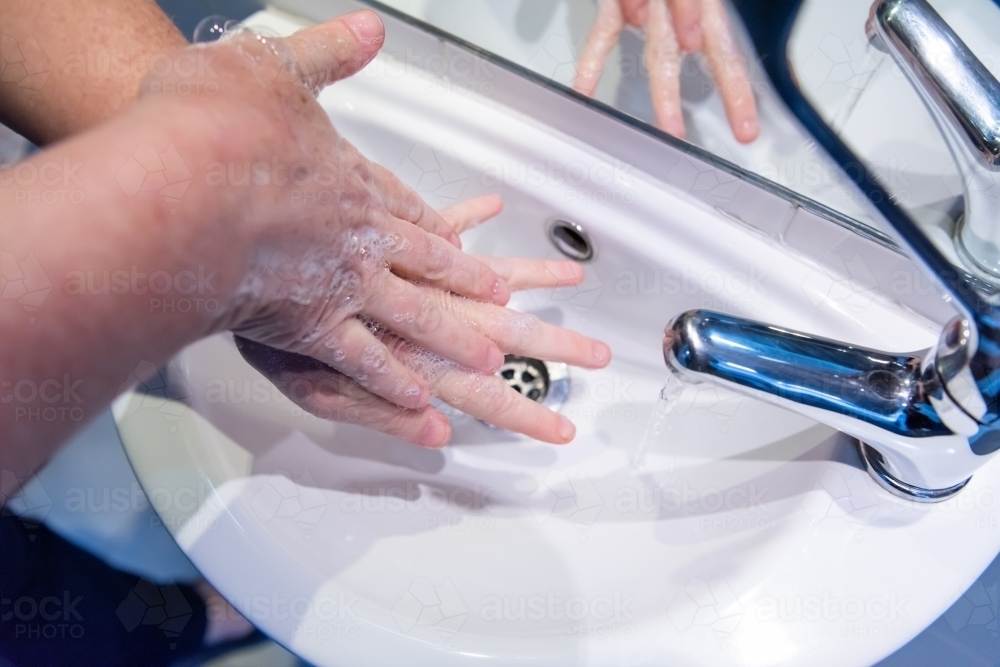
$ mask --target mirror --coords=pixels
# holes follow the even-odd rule
[[[871,45],[864,31],[872,0],[803,0],[783,55],[763,54],[747,28],[761,23],[761,13],[787,3],[771,3],[766,11],[750,0],[700,0],[706,25],[713,6],[724,12],[737,72],[745,70],[759,120],[759,136],[748,144],[736,140],[708,58],[700,53],[686,54],[679,69],[681,108],[687,142],[864,224],[885,232],[884,225],[844,174],[789,112],[766,73],[769,57],[785,58],[803,94],[831,128],[864,160],[893,196],[939,245],[948,247],[964,209],[964,183],[942,135],[920,97],[892,57]],[[578,67],[609,7],[652,6],[640,0],[380,0],[385,4],[570,89],[579,88]],[[626,26],[614,43],[593,94],[595,99],[652,126],[658,125],[645,57],[647,29]],[[1000,7],[990,0],[930,0],[932,6],[994,75],[1000,73]],[[954,264],[964,266],[954,252],[944,253]],[[661,5],[675,7],[684,3],[666,2]]]
[[[727,70],[745,70],[759,118],[759,138],[742,144],[734,135],[707,58],[699,52],[684,57],[679,74],[682,113],[687,140],[717,156],[869,226],[878,225],[864,204],[858,200],[834,164],[821,152],[788,113],[770,85],[736,7],[723,0],[697,0],[701,4],[724,12],[736,56]],[[609,0],[380,0],[385,4],[571,89],[577,76],[578,65],[599,19],[599,11]],[[808,4],[799,21],[801,37],[790,51],[801,66],[798,70],[808,84],[836,102],[866,98],[869,76],[885,59],[871,55],[863,31],[867,0],[815,1]],[[650,125],[657,125],[645,59],[646,31],[630,26],[623,30],[607,60],[593,97],[597,100]],[[624,7],[648,4],[635,0],[616,0]],[[926,199],[914,197],[922,205]]]
[[[788,63],[801,92],[829,128],[865,165],[897,205],[903,209],[938,250],[953,265],[991,283],[1000,282],[1000,250],[995,238],[981,240],[980,235],[995,236],[998,194],[995,157],[979,155],[989,150],[1000,123],[1000,86],[995,79],[999,71],[1000,7],[989,0],[934,0],[878,4],[875,12],[872,0],[842,0],[836,3],[805,1],[789,35]],[[853,27],[854,38],[847,42],[815,29],[818,25],[833,26],[832,35],[847,32],[840,24]],[[986,228],[972,235],[972,225]]]

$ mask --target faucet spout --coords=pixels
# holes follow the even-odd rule
[[[685,378],[706,381],[782,406],[828,424],[863,441],[862,452],[875,479],[891,492],[912,500],[940,501],[962,489],[983,460],[970,447],[967,439],[979,433],[980,426],[955,403],[942,380],[940,366],[951,362],[957,352],[953,327],[948,329],[939,347],[913,354],[885,353],[714,312],[693,310],[677,317],[665,330],[663,349],[666,362]]]
[[[861,440],[861,452],[874,479],[890,492],[906,499],[927,502],[940,501],[961,490],[971,476],[1000,450],[1000,304],[993,292],[983,293],[982,281],[953,265],[801,93],[788,56],[788,44],[802,0],[740,0],[749,32],[760,53],[772,55],[761,64],[788,108],[886,222],[909,255],[946,293],[959,315],[945,326],[935,348],[912,354],[888,354],[707,311],[686,312],[669,324],[664,341],[665,360],[681,375],[721,385],[750,396],[776,403],[838,429]],[[985,279],[1000,282],[1000,85],[925,0],[875,0],[867,30],[875,44],[892,54],[923,98],[947,140],[966,186],[966,210],[956,245],[967,263]]]
[[[933,117],[951,152],[964,186],[965,211],[955,239],[956,248],[964,263],[979,276],[994,283],[1000,280],[1000,84],[943,19],[925,0],[878,0],[872,7],[866,33],[873,45],[891,56],[920,95]]]

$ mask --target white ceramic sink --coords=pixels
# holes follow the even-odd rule
[[[388,166],[436,205],[498,190],[508,202],[503,216],[466,236],[466,247],[478,253],[557,258],[545,230],[554,218],[582,224],[597,248],[582,288],[518,294],[512,305],[610,343],[616,358],[603,371],[570,370],[570,396],[562,409],[579,427],[575,443],[555,448],[459,417],[450,448],[427,452],[372,432],[303,415],[244,362],[228,336],[217,336],[186,349],[167,370],[115,403],[116,420],[131,461],[159,515],[196,566],[241,612],[275,639],[314,665],[757,665],[862,666],[894,652],[948,608],[1000,550],[999,467],[995,461],[980,471],[959,497],[935,507],[910,504],[887,495],[862,471],[851,441],[831,429],[788,412],[706,386],[687,388],[642,467],[631,464],[667,374],[660,347],[663,328],[672,317],[687,309],[707,307],[888,350],[914,350],[932,344],[938,324],[882,296],[880,283],[913,270],[907,259],[793,206],[783,207],[667,144],[647,143],[651,162],[674,160],[668,179],[634,167],[572,134],[618,122],[580,104],[540,89],[537,115],[383,56],[361,75],[327,90],[320,99],[340,131],[370,157]],[[390,50],[428,43],[413,28],[387,18]],[[285,33],[295,25],[271,13],[252,20]],[[555,104],[567,104],[562,126],[538,120]],[[922,296],[929,316],[943,312],[931,294]],[[727,187],[727,196],[709,207],[704,195]],[[493,73],[498,91],[514,75]],[[745,222],[762,212],[763,228]]]

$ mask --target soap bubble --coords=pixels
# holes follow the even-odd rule
[[[207,43],[217,41],[236,23],[220,15],[211,15],[201,20],[196,27],[194,32],[193,39],[193,43]]]

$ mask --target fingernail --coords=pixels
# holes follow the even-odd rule
[[[365,44],[380,43],[384,40],[384,27],[379,17],[373,12],[369,10],[361,10],[347,15],[344,19],[346,24],[360,41]]]
[[[499,348],[494,346],[489,355],[488,360],[488,365],[491,373],[495,373],[498,372],[505,362],[505,356]]]
[[[603,343],[596,343],[593,350],[595,361],[602,366],[607,364],[611,358],[611,351],[610,347]]]
[[[585,278],[585,270],[578,262],[567,261],[565,265],[567,273],[567,278],[575,282],[582,282]]]
[[[428,405],[432,397],[431,390],[427,387],[416,386],[419,391],[417,397],[416,404],[412,409],[420,409]]]
[[[510,292],[509,288],[505,282],[498,278],[495,282],[492,290],[495,304],[498,305],[504,306],[510,301]]]
[[[568,443],[575,437],[576,431],[575,425],[563,416],[560,421],[559,429],[558,429],[560,437],[564,442]]]
[[[451,430],[450,425],[443,416],[435,414],[430,419],[424,427],[416,443],[423,447],[437,449],[446,445],[450,437]]]
[[[452,232],[448,240],[452,245],[461,250],[462,248],[462,243],[460,238],[458,234],[454,232]]]
[[[756,118],[745,119],[741,124],[741,133],[740,140],[745,143],[748,143],[754,140],[758,137],[760,129],[759,122]]]

